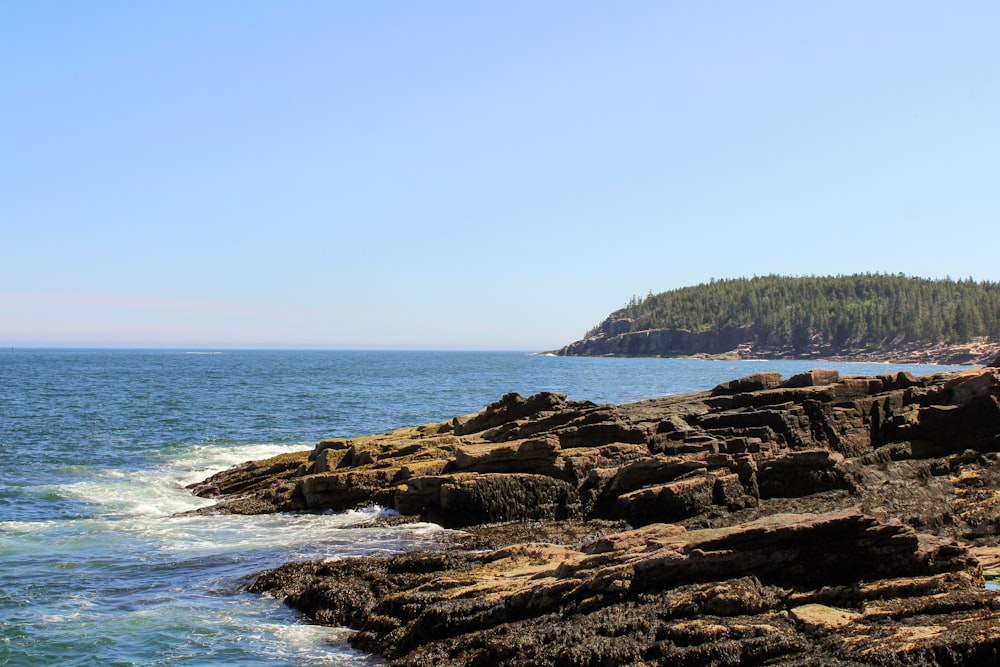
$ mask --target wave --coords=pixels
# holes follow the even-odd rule
[[[194,445],[168,462],[175,480],[179,485],[186,486],[199,482],[212,475],[239,464],[249,461],[265,459],[284,454],[307,450],[314,448],[315,442],[300,442],[288,444],[266,443],[232,446],[221,446],[216,444]]]
[[[64,498],[86,503],[96,508],[98,514],[106,516],[169,516],[209,506],[213,501],[194,496],[186,487],[225,469],[246,461],[264,459],[280,454],[311,449],[313,443],[281,444],[266,443],[240,446],[198,445],[187,448],[161,465],[146,469],[132,470],[117,468],[100,471],[88,479],[50,487],[48,491]]]

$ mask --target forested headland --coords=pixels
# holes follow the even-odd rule
[[[754,349],[758,356],[869,356],[897,350],[1000,342],[1000,283],[988,281],[916,278],[898,274],[863,274],[828,277],[770,276],[715,280],[702,284],[631,299],[623,308],[615,311],[578,341],[558,352],[571,355],[672,356],[696,354],[717,354],[742,349],[748,357]]]

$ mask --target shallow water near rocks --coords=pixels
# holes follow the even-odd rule
[[[786,376],[813,368],[836,368],[843,374],[877,374],[908,370],[917,374],[954,367],[776,361],[748,362],[667,359],[596,359],[545,357],[516,352],[311,352],[115,350],[16,350],[0,352],[0,665],[367,665],[379,662],[348,647],[344,629],[309,626],[275,600],[241,592],[250,574],[289,560],[394,552],[433,545],[442,538],[443,529],[428,523],[379,528],[377,506],[335,515],[203,516],[183,513],[211,503],[191,495],[184,487],[235,463],[308,448],[321,438],[382,432],[474,412],[512,390],[526,395],[546,389],[597,402],[624,402],[701,389],[750,373],[775,370]]]

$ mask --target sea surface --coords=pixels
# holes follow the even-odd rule
[[[185,487],[235,463],[310,448],[320,438],[378,433],[475,412],[512,390],[526,395],[546,389],[597,402],[624,402],[701,389],[753,372],[777,369],[786,376],[812,368],[838,368],[842,374],[876,374],[906,370],[920,374],[954,367],[810,362],[745,362],[663,359],[562,358],[514,352],[206,351],[130,350],[15,350],[0,350],[0,665],[203,665],[254,666],[371,665],[380,661],[349,648],[346,629],[310,626],[275,600],[243,592],[251,574],[289,560],[392,553],[429,545],[442,538],[443,529],[430,523],[384,528],[372,525],[384,510],[374,507],[327,515],[203,516],[186,513],[210,503],[191,495]]]

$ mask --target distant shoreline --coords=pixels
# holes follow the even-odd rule
[[[582,354],[566,353],[567,348],[544,353],[559,356],[675,358],[699,359],[727,361],[807,360],[839,362],[988,366],[1000,357],[1000,343],[987,342],[950,345],[920,346],[912,345],[886,350],[845,349],[833,351],[816,351],[804,354],[796,354],[788,349],[756,348],[750,344],[741,345],[735,349],[721,353],[667,354],[639,355],[610,353],[606,354]]]

